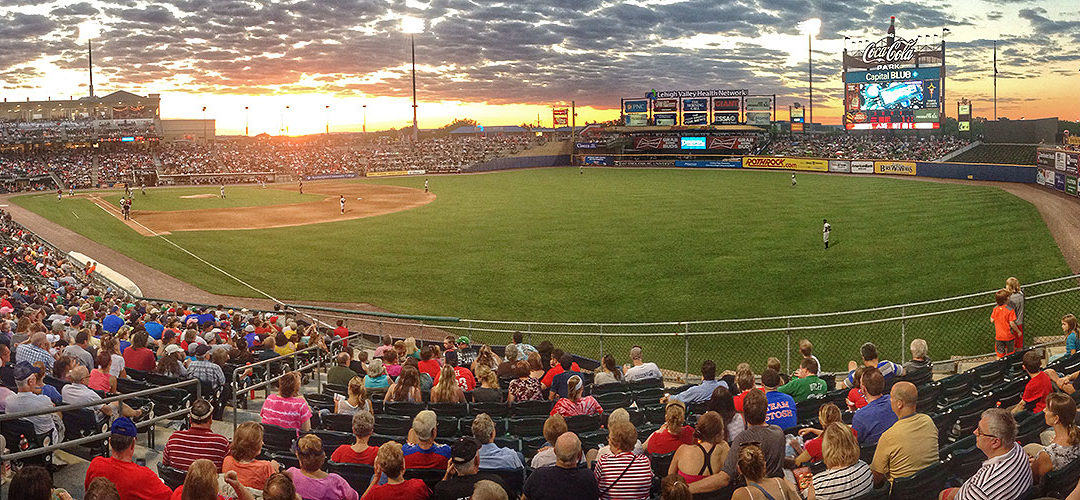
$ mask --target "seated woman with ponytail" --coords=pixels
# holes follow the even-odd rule
[[[1046,424],[1052,426],[1054,431],[1054,437],[1052,442],[1044,447],[1036,443],[1026,445],[1024,449],[1032,459],[1032,471],[1036,484],[1048,472],[1059,470],[1080,457],[1080,429],[1074,423],[1077,410],[1075,401],[1070,397],[1062,393],[1050,393],[1046,399],[1046,407],[1044,414]]]

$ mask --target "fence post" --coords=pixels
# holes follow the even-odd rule
[[[906,350],[905,348],[907,344],[906,339],[906,307],[901,307],[901,345],[900,354],[901,362],[904,363],[906,362]]]
[[[527,323],[527,332],[528,342],[529,344],[533,344],[532,334],[531,323]]]
[[[789,374],[791,371],[791,336],[790,331],[791,323],[791,319],[787,317],[786,322],[786,328],[789,329],[785,331],[786,341],[786,370]]]
[[[685,384],[688,379],[689,371],[689,325],[686,323],[684,323],[684,378],[683,380]]]
[[[599,345],[600,349],[599,354],[599,359],[601,363],[604,355],[603,336],[603,324],[599,324]]]

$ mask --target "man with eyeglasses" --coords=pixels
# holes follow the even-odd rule
[[[979,499],[1012,500],[1021,498],[1032,485],[1032,474],[1028,459],[1021,446],[1016,443],[1017,425],[1013,417],[1006,409],[994,408],[984,411],[975,432],[976,446],[988,457],[981,468],[959,488],[953,488],[941,491],[940,500],[974,500]]]

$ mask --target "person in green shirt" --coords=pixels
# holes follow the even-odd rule
[[[352,358],[349,352],[343,351],[336,356],[336,365],[330,368],[327,372],[327,383],[347,386],[349,381],[358,375],[348,367]]]
[[[799,368],[795,373],[796,377],[786,384],[780,386],[777,390],[792,397],[797,404],[813,396],[817,397],[826,395],[827,390],[826,382],[817,376],[818,370],[818,362],[813,358],[804,358],[801,363]]]

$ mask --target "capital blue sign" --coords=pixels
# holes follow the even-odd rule
[[[861,71],[853,71],[847,73],[845,79],[846,83],[867,83],[901,81],[930,80],[936,80],[940,79],[940,67],[933,67]]]

